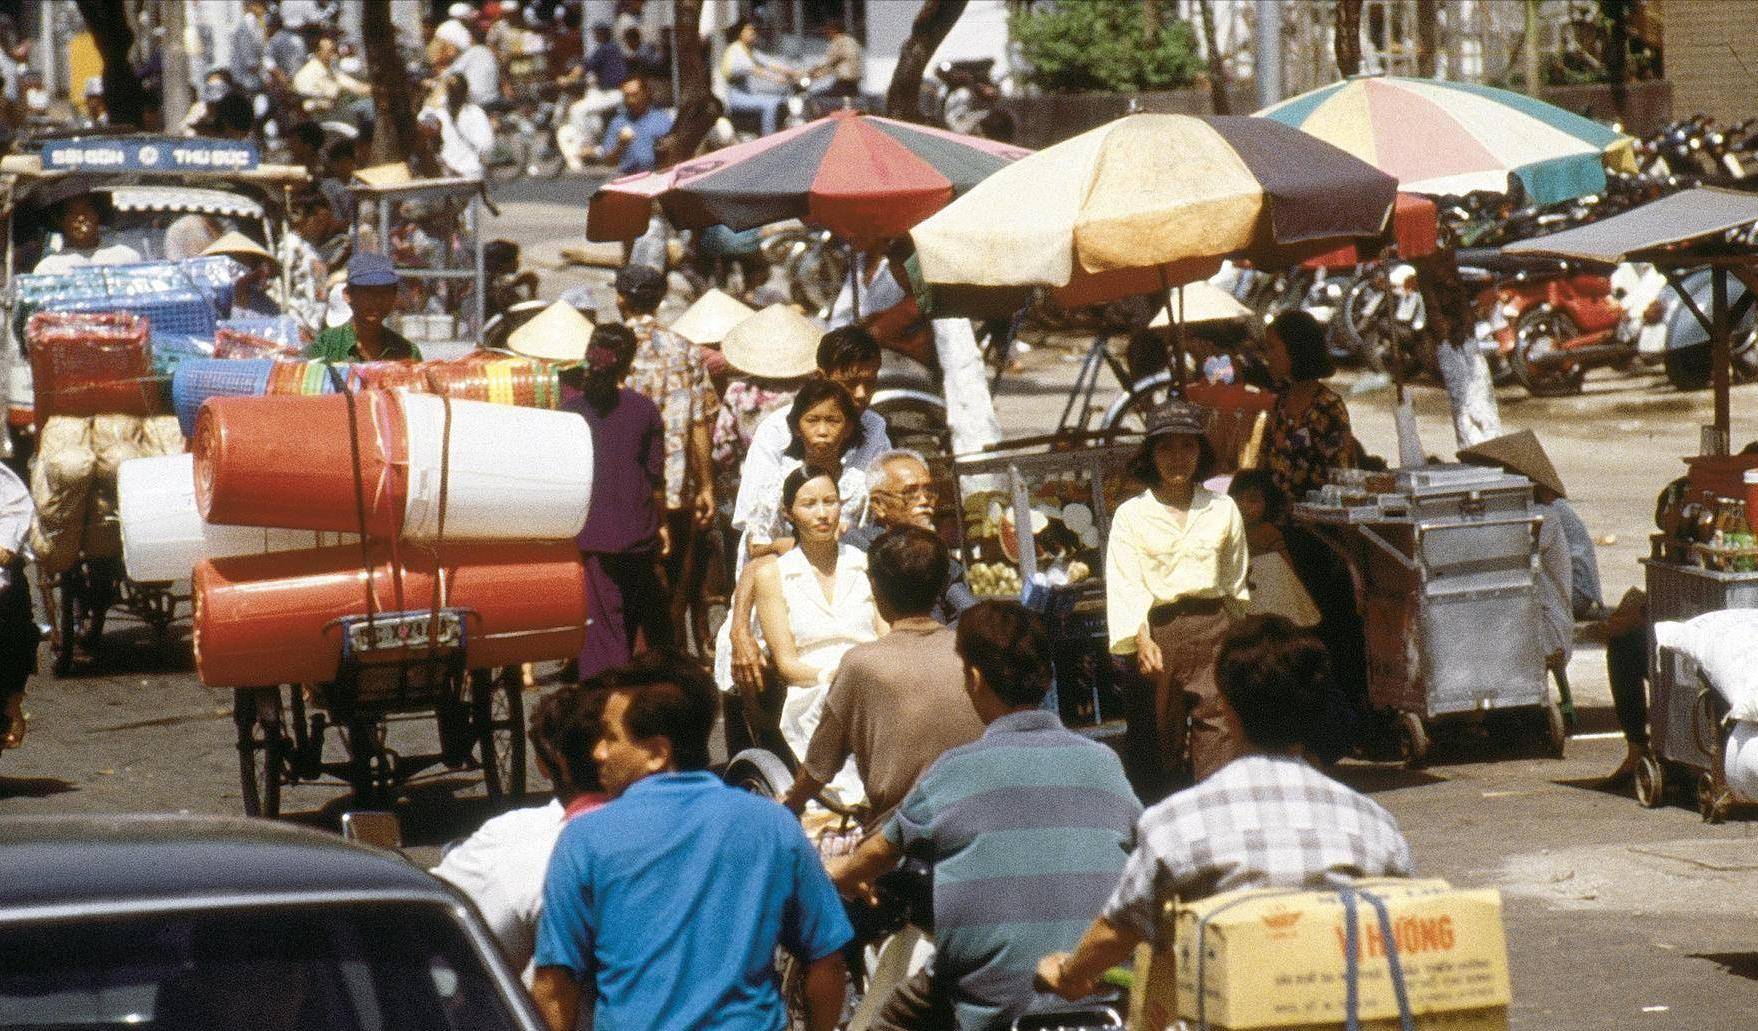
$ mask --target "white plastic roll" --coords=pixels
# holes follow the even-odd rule
[[[444,527],[446,540],[562,540],[575,538],[584,526],[590,502],[593,471],[592,439],[587,422],[575,413],[453,399]],[[445,401],[436,395],[406,394],[402,397],[408,444],[408,477],[403,536],[418,540],[434,540],[440,531],[441,453],[445,429]]]
[[[127,577],[138,582],[187,580],[201,559],[325,547],[356,540],[357,536],[309,531],[213,525],[203,522],[196,507],[193,472],[193,455],[187,453],[125,460],[118,470],[118,509]]]

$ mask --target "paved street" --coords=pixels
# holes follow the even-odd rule
[[[1561,761],[1526,758],[1512,741],[1462,740],[1445,746],[1432,767],[1416,774],[1388,766],[1346,763],[1342,776],[1389,807],[1405,826],[1422,873],[1504,890],[1514,964],[1516,1028],[1526,1031],[1750,1027],[1758,996],[1758,908],[1758,821],[1707,827],[1688,809],[1643,810],[1626,794],[1605,793],[1594,786],[1622,754],[1606,691],[1602,651],[1583,644],[1570,670],[1586,734]],[[119,625],[107,639],[103,668],[58,681],[43,673],[26,701],[34,722],[26,747],[0,758],[0,813],[159,811],[237,813],[240,795],[229,695],[203,690],[195,681],[186,637],[160,648],[138,627]],[[1502,413],[1509,429],[1532,427],[1542,436],[1584,519],[1602,541],[1599,556],[1609,603],[1639,581],[1656,490],[1684,470],[1678,456],[1695,451],[1699,425],[1709,420],[1709,395],[1677,395],[1659,377],[1597,374],[1584,397],[1537,401],[1506,391]],[[559,246],[580,239],[588,183],[567,179],[506,187],[495,232],[524,244],[526,262],[544,272],[546,297],[575,284],[605,282],[605,272],[557,269]],[[440,843],[467,832],[488,814],[478,778],[457,773],[421,787],[402,814],[418,860],[432,861]],[[1036,348],[1004,388],[1003,423],[1011,433],[1041,432],[1053,425],[1076,365],[1068,352],[1050,344]],[[1371,452],[1396,455],[1389,389],[1349,397],[1357,431]],[[283,804],[300,821],[333,824],[345,792],[335,784],[290,788]],[[1443,394],[1433,388],[1415,389],[1424,444],[1431,453],[1450,455],[1453,441]],[[1735,447],[1758,436],[1758,388],[1741,388],[1735,395]],[[395,727],[393,745],[432,748],[430,723]]]

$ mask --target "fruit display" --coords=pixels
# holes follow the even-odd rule
[[[1037,568],[1051,586],[1061,586],[1089,579],[1102,564],[1103,534],[1093,509],[1091,480],[1085,472],[1074,472],[1032,483],[1030,493],[1032,532],[1037,548]],[[970,563],[967,574],[972,591],[982,597],[1018,596],[1022,585],[1018,562],[1018,541],[1012,497],[1005,491],[985,490],[964,495],[964,522]],[[1121,491],[1121,483],[1106,482],[1107,505],[1113,503],[1112,495]]]

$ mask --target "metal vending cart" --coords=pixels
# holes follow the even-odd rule
[[[1669,786],[1689,776],[1698,810],[1706,822],[1720,822],[1735,799],[1728,792],[1722,770],[1726,734],[1722,724],[1729,708],[1691,659],[1671,648],[1650,649],[1649,751],[1638,766],[1635,786],[1639,803],[1652,809],[1665,803]],[[1716,570],[1660,557],[1644,560],[1650,622],[1683,621],[1709,612],[1737,608],[1758,608],[1758,573]]]
[[[1103,550],[1113,509],[1129,496],[1125,468],[1138,444],[1112,445],[1097,438],[1060,437],[1003,442],[984,454],[954,459],[957,502],[956,546],[966,566],[969,585],[979,597],[1018,598],[1047,615],[1054,652],[1054,704],[1068,727],[1104,736],[1121,731],[1124,712],[1121,691],[1108,647]]]
[[[1714,424],[1704,427],[1702,456],[1690,460],[1693,492],[1702,500],[1745,497],[1740,458],[1730,456],[1732,349],[1739,312],[1730,295],[1730,277],[1758,295],[1758,199],[1743,191],[1699,187],[1676,193],[1589,225],[1508,245],[1506,251],[1592,260],[1603,263],[1648,262],[1664,273],[1673,288],[1671,298],[1705,329],[1714,400]],[[1688,659],[1670,650],[1650,648],[1650,753],[1637,769],[1636,794],[1645,807],[1663,804],[1669,783],[1690,774],[1698,807],[1705,820],[1718,821],[1735,800],[1726,789],[1722,760],[1725,704]],[[1702,549],[1672,545],[1662,537],[1653,558],[1644,561],[1650,622],[1687,619],[1719,609],[1758,607],[1758,574],[1706,567]],[[1686,277],[1701,271],[1709,273],[1708,312]]]
[[[417,345],[427,359],[456,358],[478,347],[485,318],[485,282],[482,232],[484,199],[482,181],[472,178],[411,179],[397,175],[377,176],[378,169],[365,170],[351,186],[357,200],[359,213],[352,231],[353,251],[388,253],[403,281],[393,328]]]
[[[1395,718],[1400,755],[1409,766],[1420,766],[1429,754],[1435,725],[1523,709],[1543,732],[1548,753],[1560,757],[1567,742],[1563,714],[1551,697],[1542,648],[1535,632],[1539,622],[1537,529],[1541,520],[1533,508],[1530,480],[1471,465],[1433,465],[1373,476],[1346,470],[1347,482],[1326,487],[1322,499],[1293,505],[1293,516],[1329,541],[1349,561],[1363,604],[1370,704]]]

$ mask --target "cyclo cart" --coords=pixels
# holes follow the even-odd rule
[[[35,450],[38,427],[30,354],[23,329],[29,312],[54,308],[43,285],[18,275],[43,252],[46,234],[39,229],[39,216],[57,203],[85,193],[100,196],[113,213],[112,239],[132,246],[147,263],[162,257],[162,233],[175,218],[201,213],[254,229],[272,253],[288,229],[285,215],[291,190],[310,179],[301,167],[258,164],[254,146],[227,141],[130,135],[35,139],[33,151],[0,157],[0,220],[4,220],[6,290],[0,297],[0,379],[7,391],[7,434],[2,451],[20,468]],[[37,578],[50,623],[55,675],[67,676],[79,651],[94,652],[110,611],[116,610],[147,626],[161,641],[188,611],[189,595],[172,582],[142,583],[126,577],[118,553],[83,554],[69,569]],[[147,265],[105,266],[118,272],[108,293],[118,311],[141,307],[139,277],[122,277],[121,270],[145,271]],[[102,296],[79,297],[77,307],[87,311],[105,307]],[[148,305],[142,313],[170,324],[177,314]],[[107,538],[114,538],[114,508],[101,518]],[[31,218],[14,217],[23,209]]]
[[[1730,454],[1732,377],[1729,275],[1758,294],[1758,255],[1746,240],[1758,216],[1758,198],[1736,191],[1696,187],[1590,225],[1508,246],[1511,252],[1609,262],[1648,261],[1664,273],[1679,303],[1710,335],[1714,422],[1702,428],[1700,455],[1684,459],[1689,468],[1688,487],[1663,507],[1661,532],[1654,535],[1652,555],[1644,561],[1648,622],[1683,621],[1716,610],[1758,608],[1758,572],[1751,571],[1754,550],[1736,545],[1720,548],[1700,529],[1719,527],[1721,517],[1741,509],[1758,495],[1744,480],[1747,470],[1758,469],[1758,456]],[[1636,770],[1636,795],[1642,806],[1659,807],[1680,785],[1706,821],[1720,822],[1734,804],[1758,802],[1731,792],[1724,771],[1729,705],[1690,658],[1671,648],[1657,648],[1649,634],[1649,750]],[[1702,268],[1710,270],[1710,312],[1704,313],[1685,279]]]

